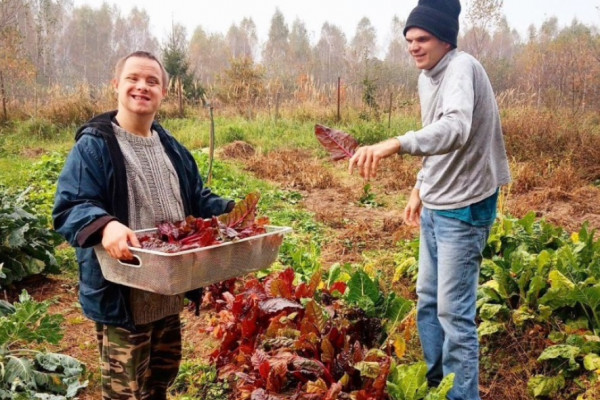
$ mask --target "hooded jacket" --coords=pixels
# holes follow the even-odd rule
[[[80,278],[79,296],[84,314],[89,318],[99,323],[124,327],[131,330],[135,330],[129,306],[129,288],[105,280],[92,246],[101,243],[103,229],[108,222],[116,219],[127,226],[129,221],[128,198],[128,185],[124,159],[113,130],[112,121],[117,111],[112,111],[95,117],[82,126],[76,133],[76,143],[69,155],[59,177],[53,212],[54,228],[76,249]],[[226,212],[232,201],[220,198],[204,187],[196,164],[190,152],[159,124],[153,121],[152,127],[158,134],[162,144],[177,173],[185,214],[201,218],[207,218]]]

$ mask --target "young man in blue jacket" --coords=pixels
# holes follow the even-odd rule
[[[84,314],[95,322],[101,360],[103,399],[166,399],[167,388],[177,375],[181,358],[181,325],[179,315],[183,307],[183,295],[165,296],[105,281],[92,246],[101,244],[111,256],[117,259],[132,259],[128,244],[139,246],[134,230],[150,228],[163,221],[179,221],[190,215],[207,218],[233,209],[234,202],[220,198],[204,187],[192,154],[154,120],[168,86],[168,75],[159,60],[150,53],[139,51],[126,56],[117,63],[113,85],[118,96],[118,110],[97,116],[81,127],[76,134],[76,143],[69,155],[59,178],[53,215],[55,229],[75,247],[80,268],[80,300]]]
[[[481,64],[471,56],[456,49],[461,7],[458,0],[420,0],[409,16],[404,31],[410,53],[421,72],[418,85],[423,128],[373,145],[359,148],[348,164],[350,173],[356,168],[365,179],[375,177],[380,160],[396,153],[423,156],[423,163],[404,213],[405,223],[421,226],[419,257],[417,323],[428,372],[429,383],[435,386],[448,374],[455,373],[454,386],[448,397],[452,400],[480,400],[478,387],[479,349],[476,322],[476,293],[482,253],[495,218],[499,187],[510,182],[510,175],[497,104],[490,82]]]

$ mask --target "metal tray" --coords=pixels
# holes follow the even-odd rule
[[[138,248],[130,247],[135,259],[130,262],[113,259],[100,244],[94,247],[103,275],[107,280],[124,285],[148,291],[166,295],[178,294],[265,268],[272,264],[277,258],[279,248],[283,240],[283,235],[292,231],[291,227],[266,226],[267,233],[254,236],[231,242],[174,253],[167,253]],[[155,228],[135,232],[138,236],[154,232]]]

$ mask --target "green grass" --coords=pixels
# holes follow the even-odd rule
[[[231,117],[225,118],[216,116],[215,121],[215,140],[217,148],[237,140],[242,140],[251,144],[256,148],[264,152],[282,148],[295,148],[321,150],[318,142],[314,136],[314,124],[319,123],[353,134],[362,144],[370,144],[418,128],[420,122],[413,118],[393,118],[389,130],[386,123],[380,123],[358,119],[340,124],[330,121],[280,119],[276,120],[266,117],[258,117],[252,120],[247,120],[240,117]],[[168,129],[185,145],[192,149],[204,148],[209,146],[210,121],[206,118],[203,119],[173,119],[164,121],[164,126]]]

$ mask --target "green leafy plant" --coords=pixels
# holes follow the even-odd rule
[[[23,195],[15,198],[0,190],[0,239],[0,259],[2,263],[0,267],[0,286],[4,286],[21,280],[27,276],[44,272],[60,272],[54,255],[54,250],[63,240],[56,232],[49,230],[47,220],[43,217],[34,215],[24,209],[24,202]]]
[[[50,220],[56,191],[57,181],[65,162],[65,156],[57,151],[49,154],[44,155],[32,165],[29,177],[26,181],[27,187],[26,201],[28,210],[33,214],[42,216]]]
[[[19,302],[12,304],[2,301],[0,305],[0,372],[0,399],[41,398],[58,400],[75,398],[80,389],[87,387],[87,381],[81,383],[80,379],[85,373],[85,367],[76,359],[63,354],[49,353],[24,348],[24,346],[34,342],[40,344],[46,342],[57,345],[62,337],[61,327],[64,317],[59,314],[52,315],[48,313],[49,301],[37,302],[32,299],[27,292],[23,291],[19,297]]]
[[[376,200],[376,195],[372,191],[372,185],[368,183],[363,186],[363,193],[359,200],[359,205],[369,208],[375,208],[380,207],[385,205],[385,204]]]
[[[227,398],[231,390],[228,382],[224,381],[219,381],[216,367],[213,365],[207,365],[200,363],[197,361],[189,361],[182,363],[178,374],[173,384],[170,389],[172,395],[181,400],[195,399],[218,400]],[[176,396],[182,394],[179,398]]]
[[[387,388],[390,398],[394,400],[418,400],[422,399],[431,400],[439,400],[446,399],[447,393],[452,389],[454,380],[454,374],[450,374],[445,377],[437,388],[430,389],[426,378],[427,368],[425,362],[419,362],[417,363],[393,366],[387,382]]]

